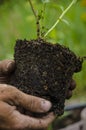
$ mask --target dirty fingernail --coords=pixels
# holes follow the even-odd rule
[[[41,106],[42,110],[45,112],[49,111],[49,109],[50,109],[52,105],[49,101],[43,100],[42,99]]]

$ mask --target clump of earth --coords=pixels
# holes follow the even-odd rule
[[[74,73],[81,71],[82,67],[83,60],[75,55],[70,49],[63,46],[59,44],[52,44],[44,40],[39,38],[39,39],[27,41],[28,40],[18,40],[16,41],[14,58],[16,66],[16,68],[13,74],[12,75],[10,82],[10,84],[15,86],[19,89],[28,94],[30,94],[36,96],[41,97],[48,100],[52,102],[52,106],[51,111],[53,111],[58,115],[62,115],[64,111],[64,105],[66,97],[66,94],[68,90],[70,83],[71,80]]]

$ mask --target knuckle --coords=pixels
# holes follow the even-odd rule
[[[49,122],[43,121],[40,119],[39,122],[40,127],[43,128],[47,128],[49,126]]]
[[[8,90],[7,92],[7,90],[8,86],[5,84],[0,84],[0,96],[4,95],[2,94],[6,95],[7,95]],[[6,94],[5,94],[5,93],[6,93]]]
[[[33,110],[35,106],[35,101],[33,97],[34,96],[31,96],[30,101],[30,109]]]
[[[6,97],[8,97],[12,99],[12,98],[16,98],[18,95],[18,93],[15,87],[5,84],[0,84],[0,95]],[[16,97],[16,95],[17,95],[17,96]]]
[[[7,77],[1,76],[0,77],[0,83],[6,83],[7,81]]]
[[[34,96],[31,96],[29,100],[29,108],[31,111],[38,112],[42,112],[41,102],[40,99]]]

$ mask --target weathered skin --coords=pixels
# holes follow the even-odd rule
[[[30,130],[35,129],[33,130],[38,130],[42,129],[45,130],[46,127],[53,121],[55,117],[53,113],[49,113],[48,115],[43,118],[35,118],[28,115],[27,116],[21,113],[20,114],[20,109],[23,108],[28,111],[34,112],[45,113],[50,110],[51,104],[50,102],[40,98],[34,96],[28,95],[22,92],[15,87],[6,84],[4,83],[9,83],[10,77],[11,77],[11,73],[15,70],[15,62],[11,60],[3,60],[5,61],[0,61],[0,130],[26,130],[26,129]]]

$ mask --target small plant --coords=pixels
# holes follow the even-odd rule
[[[51,101],[53,105],[51,109],[51,111],[53,111],[58,115],[62,115],[64,111],[64,105],[67,94],[67,92],[70,87],[70,83],[72,79],[73,74],[76,72],[77,72],[81,71],[82,67],[83,59],[85,59],[85,57],[83,58],[77,57],[70,49],[65,47],[58,44],[53,45],[43,39],[55,28],[55,27],[59,22],[63,20],[63,17],[68,11],[71,7],[71,6],[77,2],[77,0],[72,0],[72,1],[69,5],[62,13],[53,26],[44,34],[42,30],[40,29],[42,29],[44,25],[43,26],[42,24],[40,28],[40,21],[42,19],[43,13],[42,11],[40,16],[36,10],[35,12],[35,8],[34,8],[31,0],[28,0],[30,4],[32,10],[36,19],[37,29],[37,39],[28,41],[29,40],[17,40],[15,47],[15,51],[14,58],[16,65],[16,69],[11,78],[10,83],[10,84],[15,86],[26,93],[41,97]],[[44,4],[50,0],[41,0],[45,3]],[[38,115],[33,115],[39,117],[39,113]]]

